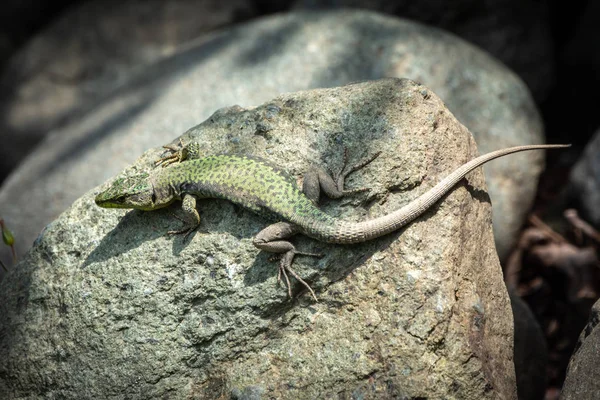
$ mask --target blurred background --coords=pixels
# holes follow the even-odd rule
[[[489,150],[521,143],[498,134],[494,129],[536,131],[521,142],[573,143],[567,151],[549,152],[534,200],[512,205],[522,209],[517,229],[505,244],[497,244],[513,302],[517,334],[515,352],[520,398],[559,398],[572,352],[586,347],[583,340],[596,328],[595,312],[589,313],[600,294],[598,263],[600,212],[600,1],[584,0],[565,2],[545,0],[374,1],[358,0],[308,0],[66,1],[6,0],[0,14],[0,212],[5,245],[0,254],[5,270],[12,268],[14,259],[25,252],[40,231],[72,202],[131,163],[147,148],[167,143],[221,107],[236,104],[254,106],[282,92],[346,84],[356,80],[375,79],[400,73],[432,88],[467,127],[475,132],[491,130]],[[507,117],[492,128],[481,122],[489,106],[477,94],[485,93],[513,106],[518,95],[524,117]],[[451,43],[453,34],[488,55],[481,59]],[[503,77],[477,88],[480,71],[502,71]],[[352,32],[353,42],[336,51],[335,30]],[[514,79],[520,82],[504,97],[495,95],[494,88]],[[165,97],[177,84],[195,89],[171,99]],[[151,124],[136,119],[142,112],[160,115]],[[422,43],[438,35],[444,46],[434,49]],[[400,59],[393,68],[381,60],[393,54]],[[189,74],[202,64],[203,81]],[[309,24],[311,39],[298,46],[297,36],[308,37]],[[457,58],[467,66],[457,73]],[[458,85],[453,79],[453,73],[462,74]]]

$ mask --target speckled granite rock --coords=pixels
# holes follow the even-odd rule
[[[543,142],[542,126],[527,88],[513,73],[483,52],[449,34],[411,22],[370,12],[343,11],[326,13],[293,13],[265,18],[205,37],[144,68],[135,69],[123,77],[118,88],[87,106],[88,112],[71,118],[71,124],[49,135],[27,161],[10,176],[0,190],[0,210],[17,237],[17,249],[24,252],[43,228],[83,193],[117,173],[150,147],[162,145],[209,116],[218,108],[235,104],[247,107],[259,104],[281,93],[316,87],[330,87],[362,80],[393,76],[410,78],[425,84],[441,97],[458,119],[473,132],[481,153],[509,146]],[[543,164],[543,152],[499,160],[485,167],[485,171],[494,205],[494,229],[500,258],[507,254],[535,193],[537,177]],[[10,260],[4,248],[0,248],[0,256]],[[41,97],[52,99],[53,92],[49,91]],[[90,82],[102,88],[103,80]]]
[[[600,372],[598,368],[600,361],[600,329],[598,325],[600,321],[600,300],[594,304],[590,313],[589,322],[582,332],[575,350],[570,361],[561,396],[561,400],[593,400],[597,399],[600,392]]]
[[[410,0],[294,0],[295,9],[338,9],[343,8],[366,9],[393,15],[448,31],[479,47],[498,59],[515,71],[525,82],[539,103],[545,99],[552,88],[555,72],[554,51],[549,18],[549,8],[547,3],[534,0],[508,0],[500,1],[462,0],[458,2],[447,2],[436,0],[421,0],[417,2]]]
[[[87,193],[50,225],[21,263],[0,284],[0,397],[57,398],[259,398],[301,399],[358,397],[386,398],[516,399],[513,348],[512,313],[493,242],[490,207],[481,170],[477,170],[414,224],[382,239],[351,246],[327,245],[305,238],[294,239],[299,248],[328,254],[322,259],[298,257],[294,268],[317,289],[319,304],[298,292],[303,286],[294,285],[295,301],[288,301],[285,288],[277,285],[277,267],[252,245],[252,236],[269,222],[227,202],[208,199],[198,202],[203,226],[188,242],[164,234],[181,223],[171,216],[177,207],[148,213],[100,209],[93,202],[94,191]],[[382,150],[380,158],[350,178],[348,187],[371,186],[370,192],[323,204],[325,211],[354,221],[387,213],[416,198],[454,168],[477,155],[477,148],[467,129],[459,123],[430,90],[407,80],[388,79],[340,87],[282,95],[254,109],[225,108],[183,135],[184,140],[200,140],[206,153],[241,152],[269,158],[298,178],[312,164],[339,166],[346,146],[352,158]],[[132,168],[149,168],[162,151],[152,148]]]

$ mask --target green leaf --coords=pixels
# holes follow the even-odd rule
[[[9,246],[13,246],[14,244],[14,237],[11,231],[2,224],[2,238],[4,243]]]

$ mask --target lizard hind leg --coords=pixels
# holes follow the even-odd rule
[[[304,194],[314,202],[318,203],[321,190],[330,198],[335,199],[340,198],[346,195],[361,192],[368,191],[370,188],[360,188],[348,190],[344,188],[345,184],[345,180],[348,175],[361,169],[369,164],[379,156],[382,152],[377,152],[358,163],[348,168],[348,150],[345,148],[342,168],[338,172],[326,171],[319,167],[315,167],[308,171],[304,178],[302,190]]]
[[[288,273],[295,278],[308,289],[315,301],[318,301],[313,289],[292,269],[291,265],[296,255],[303,255],[317,257],[323,257],[323,254],[310,253],[298,251],[293,244],[286,239],[298,233],[298,226],[287,222],[279,222],[268,226],[257,234],[253,240],[253,245],[261,250],[272,253],[281,254],[279,268],[278,281],[281,281],[282,275],[285,279],[289,296],[292,297],[291,287]]]

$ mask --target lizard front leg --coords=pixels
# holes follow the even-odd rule
[[[185,234],[184,240],[194,231],[199,227],[200,223],[200,217],[198,212],[196,208],[196,196],[189,194],[185,194],[182,201],[182,209],[186,218],[186,219],[181,218],[173,214],[176,218],[182,221],[186,226],[180,230],[168,231],[168,234]]]
[[[191,142],[186,145],[184,145],[180,137],[178,145],[166,145],[162,147],[171,152],[170,153],[162,157],[155,162],[155,165],[158,166],[166,167],[171,164],[176,163],[182,162],[188,159],[195,159],[200,158],[200,147],[199,143],[195,142]]]

